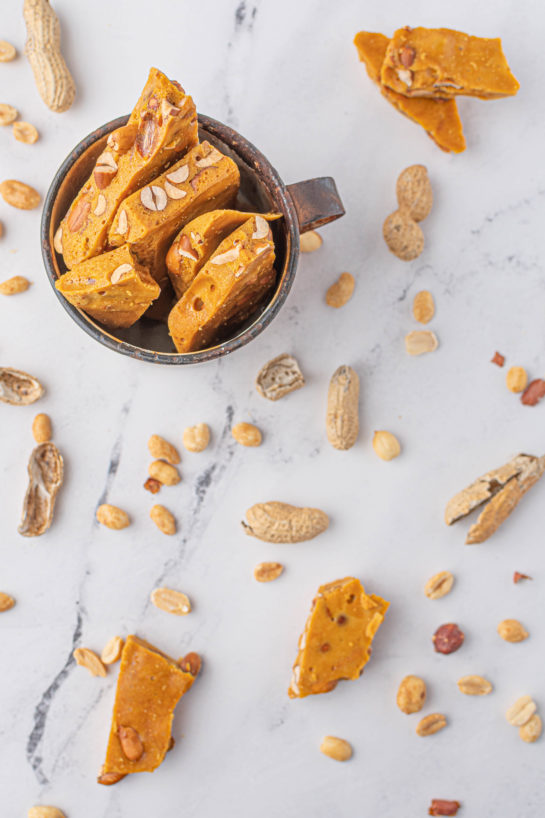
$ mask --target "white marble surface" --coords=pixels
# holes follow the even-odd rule
[[[261,147],[288,183],[326,173],[335,177],[347,210],[346,218],[324,229],[323,250],[302,260],[293,290],[279,317],[255,342],[217,363],[174,369],[138,363],[110,352],[82,333],[63,311],[45,278],[40,256],[38,212],[16,212],[0,201],[2,279],[18,272],[34,281],[29,293],[0,302],[0,362],[35,373],[48,387],[44,400],[28,408],[1,407],[1,588],[17,597],[17,608],[1,617],[0,818],[22,817],[33,803],[57,804],[69,818],[152,818],[235,816],[342,818],[347,815],[416,818],[425,815],[432,796],[463,801],[462,818],[537,818],[545,812],[543,783],[544,741],[526,746],[504,719],[504,711],[520,694],[531,693],[544,712],[543,657],[545,651],[543,527],[544,485],[537,486],[493,540],[479,547],[464,547],[466,522],[447,529],[442,518],[445,500],[473,478],[519,451],[544,453],[544,406],[526,408],[504,388],[505,373],[488,362],[496,348],[536,377],[545,375],[545,289],[541,261],[545,208],[542,7],[536,0],[438,4],[432,0],[363,4],[357,0],[273,2],[142,0],[55,1],[62,18],[65,48],[80,93],[72,111],[56,116],[42,106],[24,58],[0,67],[1,97],[39,127],[43,139],[32,148],[13,142],[8,129],[1,131],[0,177],[22,178],[45,193],[52,175],[72,145],[95,126],[131,108],[151,64],[182,80],[203,112],[229,123]],[[395,113],[372,86],[351,42],[359,28],[388,32],[405,23],[456,27],[476,34],[502,37],[508,58],[523,88],[515,99],[494,102],[460,101],[469,149],[462,156],[444,156],[414,124]],[[94,781],[104,753],[116,678],[93,679],[69,659],[77,644],[100,650],[110,635],[136,632],[177,656],[192,648],[204,654],[205,672],[175,714],[175,749],[159,771],[102,789]],[[318,584],[352,573],[393,602],[363,678],[326,695],[293,702],[285,696],[298,637]],[[53,528],[36,542],[17,535],[34,413],[50,412],[67,470]],[[381,222],[394,206],[394,181],[401,168],[418,161],[428,166],[435,193],[435,208],[423,226],[428,245],[419,260],[406,265],[388,254],[381,237]],[[183,482],[158,497],[176,512],[181,531],[170,540],[155,530],[147,514],[154,500],[141,488],[149,460],[145,440],[156,432],[180,444],[183,426],[201,421],[211,424],[213,443],[202,455],[183,453]],[[248,505],[268,499],[315,505],[329,512],[332,526],[320,539],[298,545],[273,546],[245,537],[238,523]],[[340,363],[352,364],[361,377],[361,435],[356,447],[345,453],[332,450],[325,438],[324,415],[328,378]],[[297,355],[307,378],[306,387],[275,405],[255,392],[252,378],[265,360],[287,349]],[[396,686],[406,673],[422,674],[430,687],[426,712],[445,712],[450,724],[440,735],[423,740],[414,734],[418,716],[404,716],[395,707]],[[404,335],[413,328],[411,298],[423,287],[434,292],[439,350],[416,360],[404,352]],[[147,597],[160,583],[186,591],[195,603],[192,615],[179,620],[152,608]],[[435,655],[430,637],[439,624],[456,620],[466,633],[466,643],[456,655]],[[120,534],[96,526],[93,512],[102,498],[128,509],[134,524]],[[324,305],[324,289],[345,269],[357,276],[351,304],[335,313]],[[402,441],[403,455],[392,463],[379,462],[370,445],[374,428],[390,428]],[[230,439],[230,422],[249,419],[265,430],[263,447],[245,451]],[[318,746],[325,733],[346,737],[356,750],[352,761],[341,766],[318,753]],[[0,35],[22,47],[24,37],[19,0],[3,0]],[[446,568],[456,573],[455,591],[442,601],[429,602],[421,589],[428,576]],[[486,674],[496,687],[484,700],[460,695],[455,680],[466,673]],[[501,642],[495,627],[505,617],[520,617],[532,635],[521,645]],[[253,566],[269,558],[286,563],[285,576],[268,586],[253,581]],[[533,575],[534,581],[514,586],[514,569]]]

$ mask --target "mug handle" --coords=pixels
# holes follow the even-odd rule
[[[288,185],[287,190],[292,198],[299,222],[299,232],[304,233],[324,225],[341,217],[346,213],[333,177],[320,177],[312,179]]]

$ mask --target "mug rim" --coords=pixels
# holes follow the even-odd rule
[[[43,261],[48,279],[60,303],[77,325],[91,337],[109,349],[137,360],[168,365],[182,365],[202,363],[222,357],[244,346],[258,336],[275,318],[286,299],[293,283],[299,255],[298,220],[295,207],[286,186],[275,167],[252,143],[236,131],[223,123],[203,114],[198,114],[199,127],[226,144],[251,169],[256,172],[269,192],[273,189],[284,210],[283,215],[286,225],[286,252],[280,283],[263,310],[252,323],[228,340],[205,349],[187,353],[152,351],[117,338],[78,308],[68,302],[55,286],[57,278],[53,261],[54,250],[52,243],[51,218],[55,201],[66,175],[84,152],[103,137],[128,122],[128,115],[118,117],[93,130],[74,147],[63,161],[55,174],[45,197],[40,228]]]

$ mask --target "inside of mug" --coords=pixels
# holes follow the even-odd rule
[[[210,349],[221,348],[230,340],[238,338],[253,326],[259,327],[261,316],[275,300],[287,268],[288,245],[289,237],[282,198],[274,185],[268,185],[258,160],[252,168],[236,150],[236,145],[231,146],[199,124],[199,137],[201,141],[207,140],[235,161],[240,171],[240,187],[233,208],[250,212],[277,212],[285,216],[270,223],[274,238],[276,258],[274,268],[276,272],[276,284],[273,292],[244,323],[228,335],[219,339]],[[62,258],[56,254],[52,246],[53,236],[75,196],[90,174],[97,158],[104,149],[107,138],[107,134],[86,149],[70,168],[60,186],[52,208],[50,230],[53,266],[57,277],[65,273],[67,269]],[[178,356],[168,332],[167,323],[142,316],[131,328],[107,328],[80,310],[76,310],[87,323],[112,340],[126,343],[137,349],[147,352]],[[202,350],[186,355],[198,355]]]

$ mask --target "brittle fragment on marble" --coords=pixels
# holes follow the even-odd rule
[[[53,442],[46,442],[39,445],[32,451],[29,461],[28,468],[29,482],[24,501],[22,520],[18,528],[19,533],[26,537],[42,535],[50,526],[52,522],[56,498],[63,481],[63,459]]]
[[[470,527],[465,544],[474,544],[481,543],[488,539],[514,510],[523,495],[541,478],[545,470],[545,455],[541,457],[523,454],[519,454],[503,466],[487,473],[479,478],[452,498],[447,505],[445,512],[445,521],[449,526],[469,514],[479,506],[486,504],[476,523]]]

